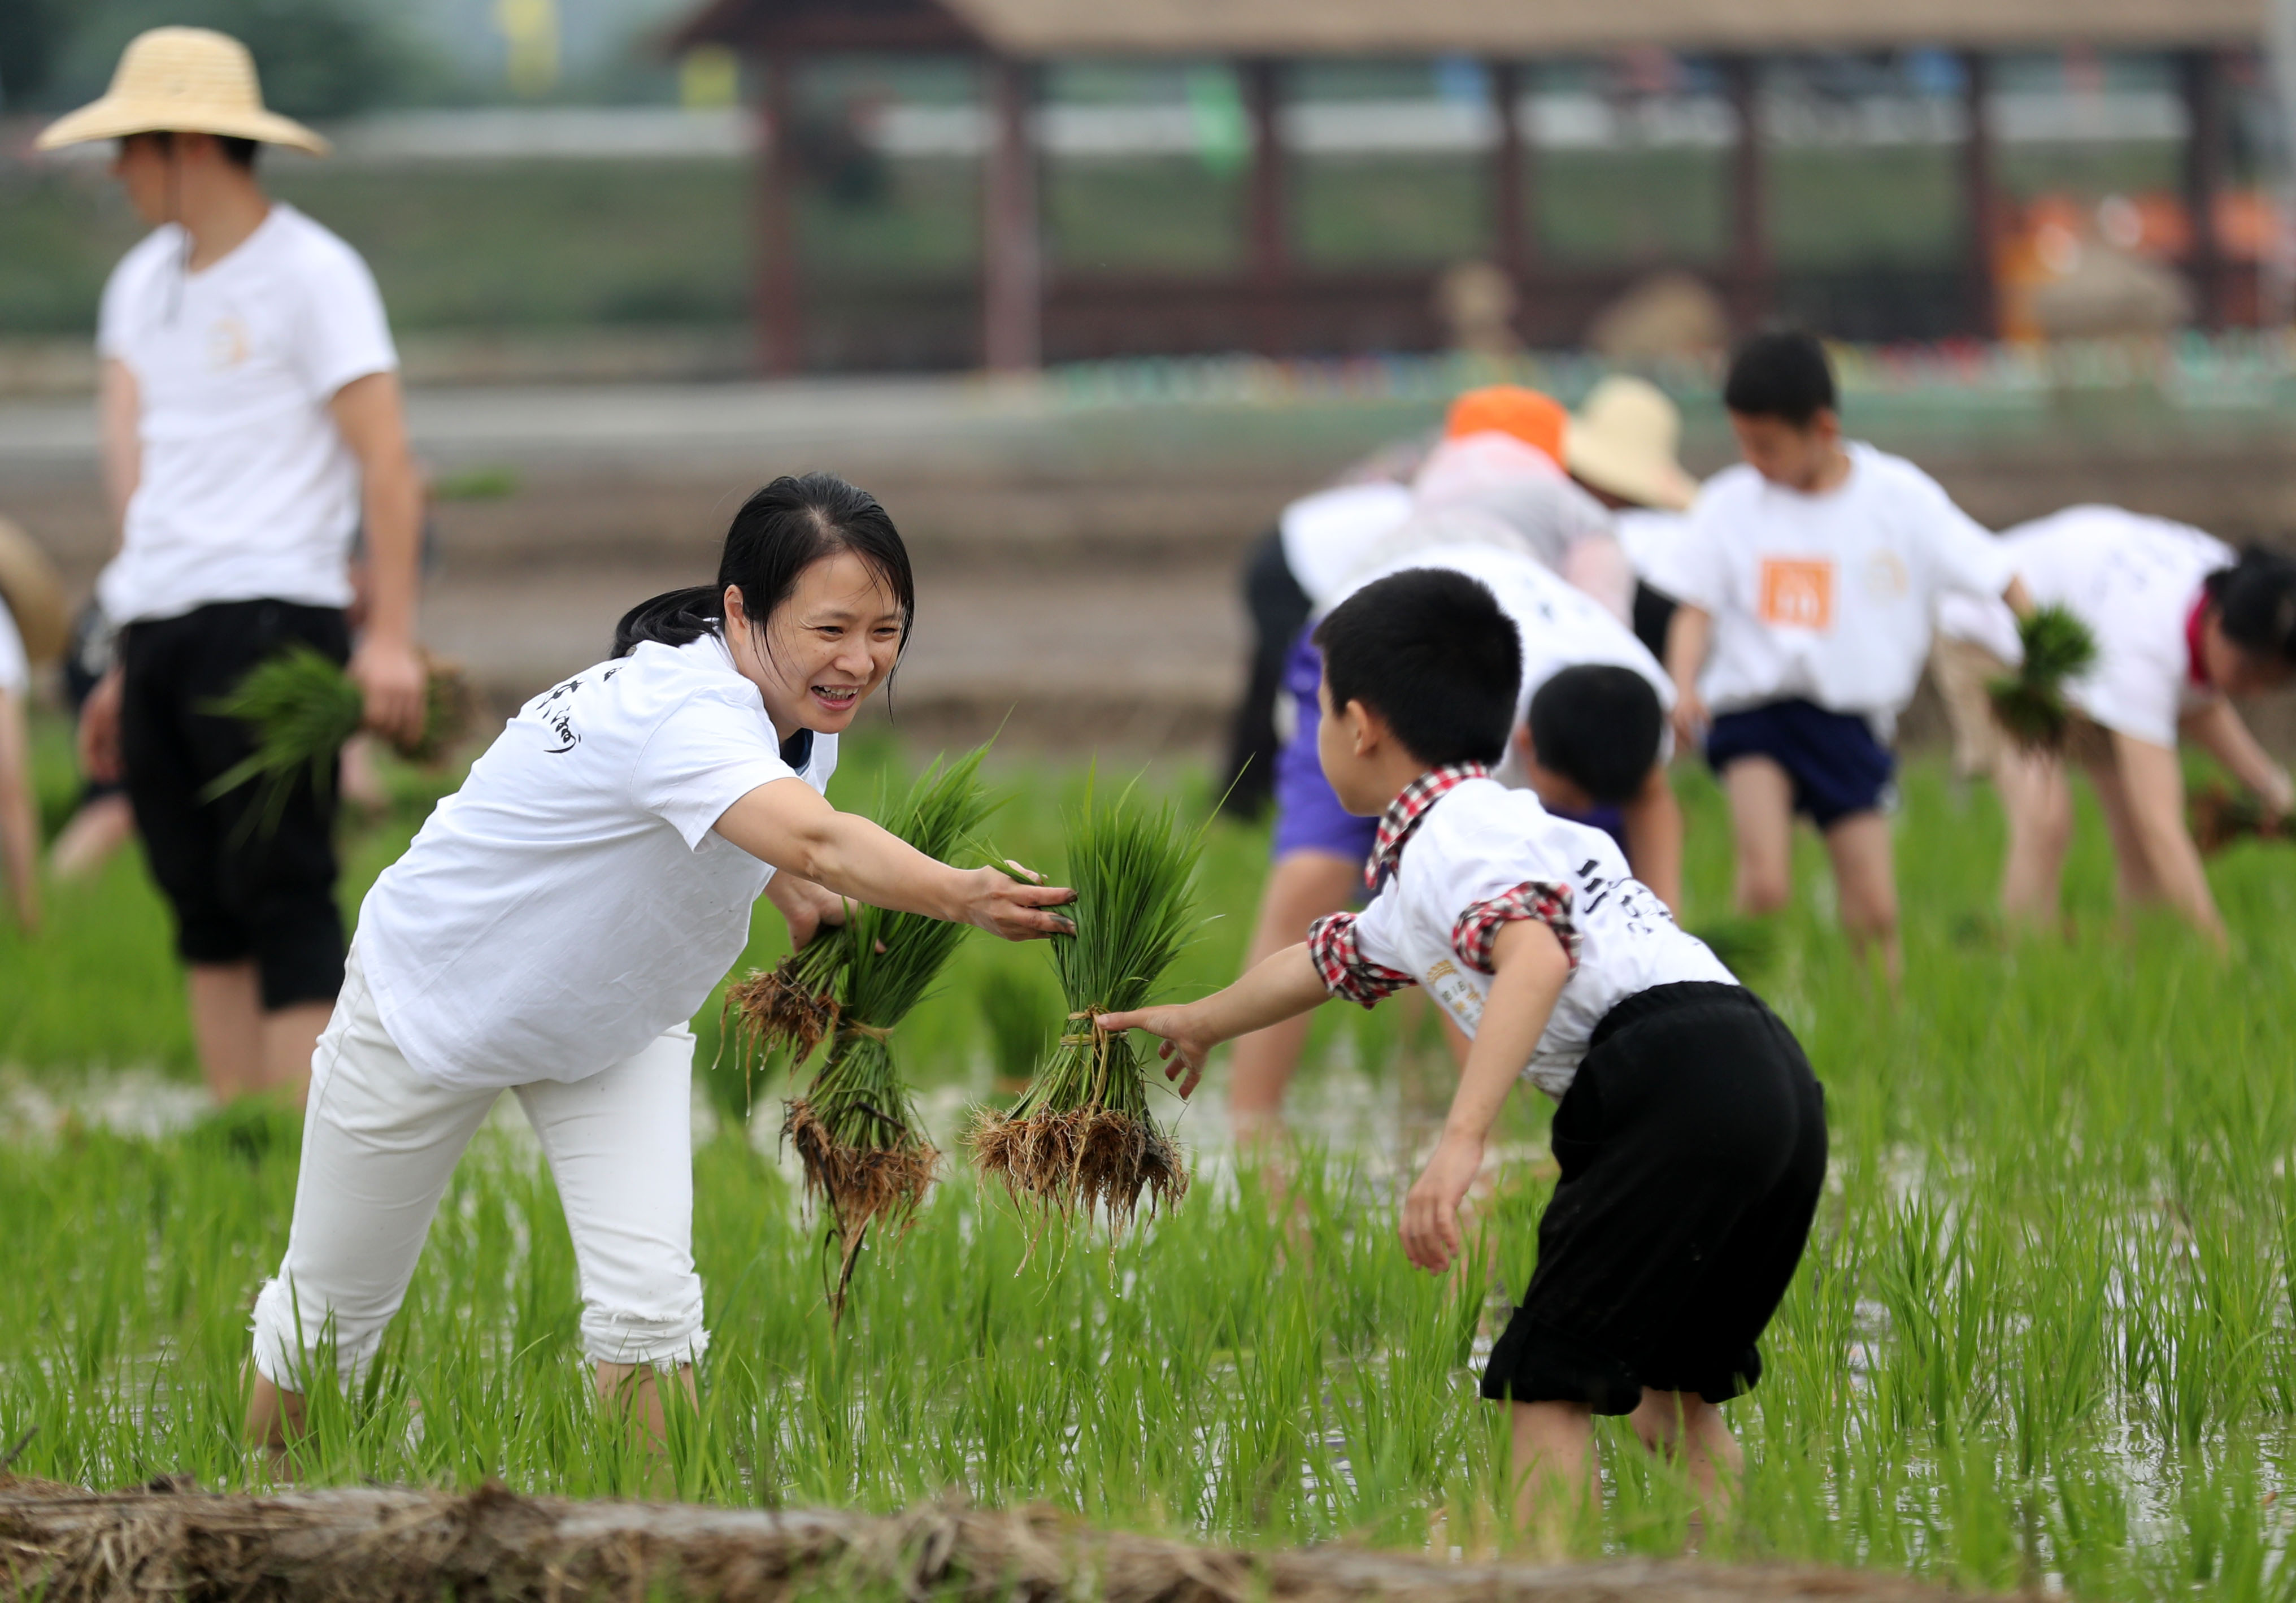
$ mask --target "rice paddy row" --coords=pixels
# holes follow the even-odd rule
[[[2095,1598],[2276,1597],[2296,1590],[2283,1501],[2296,1423],[2296,1019],[2290,1011],[2296,851],[2251,844],[2217,859],[2213,876],[2240,950],[2219,965],[2168,927],[2116,933],[2100,830],[2084,818],[2070,941],[2004,946],[1983,914],[1999,860],[1995,810],[1915,771],[1900,838],[1910,966],[1903,1001],[1882,1001],[1809,908],[1789,920],[1761,986],[1804,1037],[1828,1089],[1834,1171],[1811,1254],[1766,1344],[1766,1378],[1730,1411],[1751,1458],[1742,1518],[1707,1535],[1706,1551],[1866,1563],[1984,1585],[2057,1585]],[[839,1329],[825,1309],[823,1229],[784,1171],[729,1119],[696,1153],[696,1240],[712,1329],[698,1414],[673,1422],[676,1493],[726,1503],[897,1505],[954,1488],[992,1504],[1041,1499],[1122,1525],[1275,1543],[1337,1539],[1477,1550],[1501,1539],[1485,1514],[1505,1474],[1499,1412],[1472,1403],[1474,1361],[1529,1269],[1545,1112],[1526,1096],[1509,1134],[1520,1152],[1478,1204],[1483,1249],[1467,1274],[1439,1281],[1409,1270],[1393,1239],[1397,1151],[1305,1151],[1272,1172],[1236,1165],[1198,1112],[1179,1122],[1201,1164],[1185,1202],[1116,1240],[1066,1231],[949,1172],[897,1249],[870,1241]],[[235,1113],[159,1140],[78,1128],[0,1161],[0,1453],[27,1433],[16,1471],[105,1486],[176,1471],[232,1485],[256,1474],[236,1443],[249,1302],[282,1247],[295,1168],[292,1124]],[[573,1255],[547,1176],[526,1145],[492,1134],[458,1175],[384,1357],[359,1397],[321,1398],[303,1476],[605,1494],[653,1490],[647,1462],[594,1410],[578,1351]],[[902,1066],[918,1081],[988,1092],[978,994],[989,973],[1042,974],[1043,957],[972,941],[898,1037]],[[1665,1468],[1620,1451],[1578,1540],[1587,1550],[1674,1550],[1689,1506]],[[1404,1061],[1392,1023],[1329,1010],[1322,1051],[1408,1109],[1438,1111],[1448,1076]],[[1184,959],[1179,990],[1218,982],[1241,943],[1257,836],[1217,826],[1202,884],[1218,923]],[[1689,789],[1694,908],[1721,907],[1725,839],[1709,785]],[[1054,862],[1055,778],[996,820],[1000,850]],[[758,1122],[778,1124],[781,1086],[758,1087]],[[0,946],[0,986],[24,970],[20,949]]]

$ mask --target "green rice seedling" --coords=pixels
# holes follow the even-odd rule
[[[2068,609],[2054,604],[2038,606],[2018,624],[2023,656],[2017,672],[1995,678],[1988,686],[1996,719],[2016,743],[2028,750],[2053,751],[2061,747],[2070,723],[2070,712],[2064,697],[2064,685],[2087,671],[2096,660],[2097,645],[2088,626]]]
[[[1027,1089],[1008,1112],[977,1114],[970,1137],[977,1166],[1009,1188],[1063,1213],[1103,1207],[1118,1228],[1133,1219],[1144,1191],[1152,1208],[1177,1204],[1189,1184],[1185,1157],[1155,1123],[1147,1106],[1147,1071],[1128,1032],[1103,1032],[1095,1023],[1102,1015],[1145,1005],[1188,939],[1193,917],[1193,875],[1203,845],[1201,833],[1186,831],[1171,805],[1150,805],[1128,788],[1111,800],[1090,794],[1069,821],[1068,875],[1077,895],[1074,937],[1054,942],[1053,955],[1067,1010],[1066,1024]]]
[[[277,828],[299,774],[308,772],[313,786],[323,793],[332,787],[336,754],[364,727],[365,695],[346,671],[314,647],[297,641],[251,670],[231,693],[209,703],[204,710],[252,725],[257,749],[208,785],[202,795],[211,801],[251,782],[259,785],[255,826],[268,834]],[[435,762],[467,731],[473,714],[474,696],[458,667],[427,657],[425,717],[419,733],[411,740],[393,743],[399,754],[414,761]]]
[[[808,1193],[825,1203],[839,1257],[829,1295],[832,1314],[840,1319],[855,1260],[871,1225],[881,1220],[897,1232],[906,1230],[932,1180],[939,1155],[924,1135],[911,1096],[895,1067],[890,1032],[927,993],[969,927],[917,914],[857,906],[848,926],[842,1002],[826,1057],[804,1094],[787,1104],[782,1134],[800,1155]],[[952,764],[929,766],[886,819],[888,828],[928,855],[946,859],[968,842],[995,807],[978,777],[986,744]]]
[[[1746,917],[1729,917],[1705,922],[1688,932],[1703,942],[1723,964],[1742,979],[1749,981],[1761,977],[1774,966],[1781,951],[1781,931],[1775,920]]]
[[[987,1034],[994,1085],[999,1095],[1021,1095],[1037,1065],[1049,1055],[1059,1032],[1053,1027],[1052,999],[1039,983],[1008,966],[991,970],[980,982],[976,994],[980,1020]]]

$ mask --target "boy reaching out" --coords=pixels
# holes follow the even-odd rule
[[[1775,333],[1748,341],[1733,358],[1723,399],[1744,461],[1710,479],[1653,582],[1680,603],[1669,627],[1667,660],[1676,684],[1676,731],[1685,744],[1701,741],[1729,800],[1735,840],[1738,908],[1751,915],[1778,911],[1790,900],[1792,819],[1807,815],[1823,835],[1834,869],[1842,922],[1856,951],[1877,950],[1892,982],[1898,973],[1898,907],[1886,810],[1895,769],[1890,743],[1929,654],[1936,602],[1947,592],[2005,598],[2020,615],[2031,609],[2005,551],[1914,464],[1841,437],[1833,378],[1822,347],[1808,333]]]
[[[1539,1226],[1538,1268],[1484,1374],[1481,1394],[1512,1408],[1520,1524],[1592,1494],[1592,1417],[1628,1414],[1646,1447],[1680,1458],[1709,1505],[1727,1500],[1740,1451],[1716,1406],[1753,1385],[1762,1368],[1756,1345],[1799,1263],[1824,1174],[1823,1094],[1791,1032],[1630,874],[1611,835],[1553,816],[1531,791],[1505,788],[1488,776],[1509,740],[1522,652],[1514,627],[1482,583],[1453,570],[1412,569],[1371,584],[1334,610],[1315,633],[1324,655],[1319,756],[1333,791],[1349,812],[1380,818],[1366,909],[1332,914],[1226,989],[1195,1003],[1101,1015],[1098,1028],[1140,1028],[1164,1038],[1168,1073],[1192,1092],[1213,1046],[1342,997],[1368,1007],[1406,984],[1423,984],[1472,1043],[1439,1145],[1406,1197],[1400,1235],[1412,1262],[1441,1272],[1462,1251],[1458,1214],[1512,1082],[1524,1077],[1558,1101],[1551,1139],[1562,1178]]]

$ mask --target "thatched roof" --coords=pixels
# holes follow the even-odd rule
[[[709,0],[680,31],[680,41],[837,47],[985,47],[1023,58],[1086,56],[1416,56],[1455,53],[1521,59],[1650,45],[1680,49],[1784,51],[1929,45],[2006,49],[2080,44],[2104,49],[2254,44],[2262,36],[2265,0]]]

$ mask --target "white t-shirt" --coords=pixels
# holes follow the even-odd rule
[[[1579,955],[1522,1076],[1556,1097],[1567,1090],[1598,1023],[1620,1000],[1660,984],[1699,981],[1735,983],[1735,978],[1702,941],[1680,929],[1660,900],[1632,875],[1618,846],[1607,833],[1553,817],[1530,791],[1510,789],[1490,779],[1470,779],[1434,801],[1405,845],[1391,878],[1355,921],[1359,957],[1414,976],[1470,1038],[1476,1032],[1492,979],[1461,962],[1452,944],[1461,914],[1532,880],[1568,886]]]
[[[1398,483],[1382,481],[1340,486],[1291,502],[1281,515],[1277,530],[1286,564],[1298,585],[1317,607],[1325,606],[1374,544],[1409,519],[1413,504],[1410,491]]]
[[[2180,718],[2207,706],[2218,693],[2192,682],[2186,627],[2207,576],[2238,561],[2231,547],[2191,526],[2105,506],[2079,506],[2005,531],[2001,541],[2037,604],[2061,604],[2090,626],[2099,649],[2093,670],[2066,686],[2067,699],[2099,725],[2159,746],[2176,747]],[[2005,604],[1955,596],[1939,604],[1939,627],[1945,634],[1979,643],[2013,664],[2022,659],[2014,616]]]
[[[1861,443],[1852,443],[1846,482],[1823,495],[1806,495],[1772,484],[1750,465],[1737,464],[1709,480],[1691,514],[1691,525],[1649,578],[1657,588],[1712,616],[1712,643],[1699,687],[1710,708],[1718,714],[1799,697],[1838,712],[1863,715],[1885,742],[1915,691],[1930,649],[1932,617],[1941,595],[1956,590],[1981,597],[2000,595],[2013,577],[2005,550],[1917,466]]]
[[[1570,548],[1582,539],[1612,534],[1611,513],[1542,451],[1503,432],[1486,432],[1443,440],[1430,454],[1413,485],[1414,506],[1421,513],[1467,509],[1494,516],[1513,529],[1527,543],[1532,556],[1559,571]]]
[[[605,1069],[693,1015],[748,944],[752,907],[774,870],[712,831],[734,802],[758,786],[791,777],[757,687],[739,674],[722,639],[708,635],[682,648],[644,642],[629,659],[602,663],[527,703],[476,763],[460,791],[439,804],[405,855],[381,875],[361,909],[357,944],[385,1028],[412,1066],[435,1082],[468,1088],[579,1080]],[[816,736],[801,778],[821,791],[836,764],[836,736]]]
[[[1368,584],[1399,571],[1425,568],[1458,571],[1486,585],[1518,630],[1522,652],[1522,676],[1518,689],[1515,720],[1518,727],[1527,719],[1531,698],[1556,674],[1568,668],[1585,665],[1620,666],[1637,672],[1653,686],[1662,710],[1671,711],[1676,695],[1669,676],[1634,635],[1595,599],[1529,557],[1484,546],[1438,545],[1399,558],[1352,581],[1332,603],[1333,607]]]
[[[29,663],[20,634],[4,599],[0,597],[0,691],[22,698],[29,692]]]
[[[1671,559],[1673,548],[1686,534],[1691,525],[1686,513],[1630,506],[1614,511],[1611,515],[1617,537],[1637,577],[1657,587],[1654,573],[1662,570]]]
[[[127,254],[110,278],[102,300],[97,349],[134,374],[139,395],[140,481],[126,512],[123,548],[98,581],[105,613],[117,623],[182,615],[206,604],[266,598],[341,607],[352,598],[346,559],[360,517],[358,467],[325,407],[344,384],[398,366],[381,301],[367,267],[343,241],[290,206],[275,201],[263,224],[231,253],[194,275],[184,271],[185,234],[173,224],[156,229]]]

